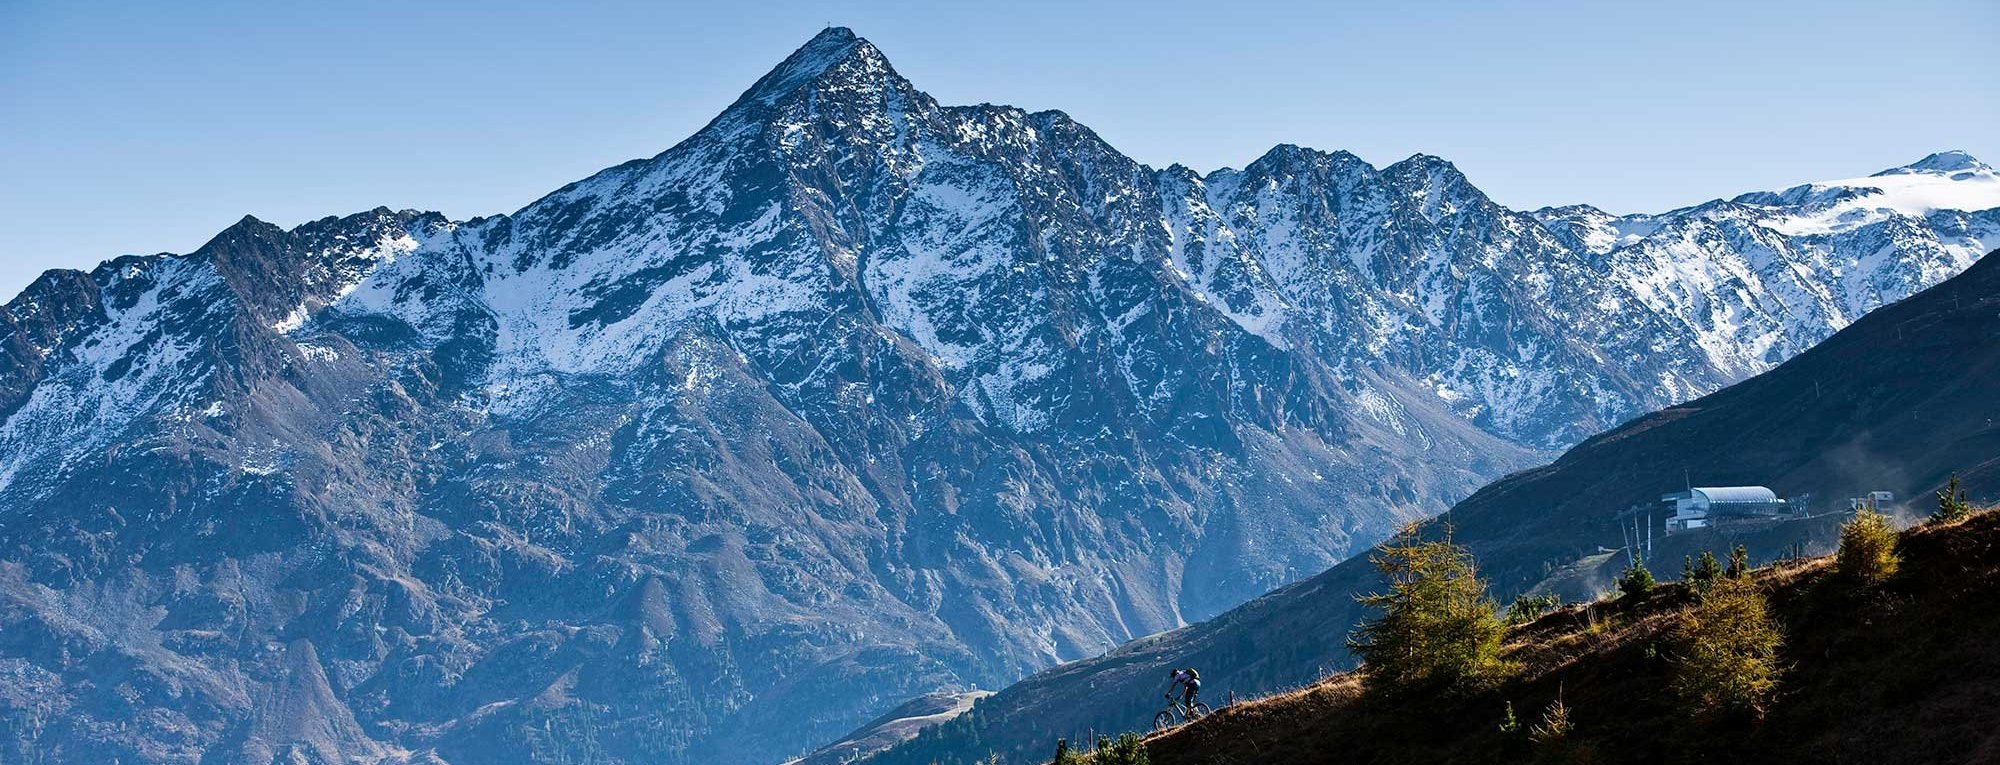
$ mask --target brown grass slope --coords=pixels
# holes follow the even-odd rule
[[[1508,652],[1524,669],[1494,690],[1456,699],[1388,705],[1360,693],[1357,677],[1344,674],[1303,690],[1235,707],[1147,742],[1154,765],[1361,763],[1466,763],[1548,761],[1615,763],[2000,763],[2000,512],[1990,510],[1954,525],[1913,528],[1902,536],[1903,571],[1879,588],[1861,589],[1833,571],[1828,558],[1781,564],[1754,572],[1785,635],[1779,693],[1765,719],[1695,720],[1685,713],[1669,689],[1671,623],[1692,598],[1680,585],[1667,585],[1640,601],[1616,600],[1559,611],[1511,632]],[[1501,732],[1505,703],[1512,702],[1525,729],[1561,694],[1575,727],[1565,759],[1521,733]]]

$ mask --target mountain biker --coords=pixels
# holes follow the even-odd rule
[[[1196,703],[1200,685],[1199,672],[1190,666],[1189,668],[1175,669],[1170,672],[1170,684],[1167,694],[1170,698],[1178,687],[1182,694],[1181,703],[1191,709]]]

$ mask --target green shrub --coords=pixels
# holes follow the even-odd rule
[[[1632,564],[1620,574],[1616,582],[1617,587],[1623,595],[1633,598],[1642,598],[1651,592],[1656,584],[1655,578],[1645,565],[1643,560],[1635,557]]]
[[[1445,688],[1472,690],[1504,676],[1509,669],[1499,656],[1505,630],[1466,549],[1447,540],[1422,542],[1413,525],[1379,548],[1371,561],[1387,580],[1389,591],[1359,597],[1361,603],[1381,610],[1380,616],[1363,624],[1346,643],[1363,661],[1364,681],[1371,692],[1387,693]]]
[[[1127,732],[1121,735],[1115,740],[1100,737],[1097,743],[1096,750],[1090,761],[1092,765],[1150,765],[1149,757],[1143,742],[1137,734]]]
[[[1864,509],[1856,512],[1855,517],[1842,525],[1840,529],[1838,550],[1835,559],[1836,571],[1863,586],[1879,584],[1894,575],[1900,566],[1900,557],[1896,550],[1898,535],[1887,516],[1879,512]]]
[[[1961,486],[1957,474],[1953,473],[1945,487],[1937,492],[1938,508],[1930,517],[1931,522],[1946,523],[1959,521],[1971,515],[1975,508],[1968,500]]]
[[[1533,622],[1542,615],[1561,606],[1561,599],[1559,595],[1551,593],[1531,597],[1523,592],[1508,607],[1504,620],[1509,626]]]
[[[1748,578],[1722,578],[1714,583],[1708,594],[1681,615],[1674,628],[1675,652],[1671,686],[1693,716],[1742,711],[1761,716],[1776,686],[1778,674],[1777,654],[1783,638],[1770,614],[1764,596]]]

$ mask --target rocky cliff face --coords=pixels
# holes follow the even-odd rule
[[[1968,158],[1927,160],[1870,185],[1815,186],[1649,217],[1617,218],[1583,208],[1520,214],[1490,201],[1444,160],[1420,156],[1378,170],[1352,156],[1282,146],[1239,172],[1137,165],[1061,113],[940,105],[899,76],[872,44],[833,28],[794,53],[702,131],[661,155],[605,170],[509,215],[462,222],[385,209],[284,230],[247,218],[192,254],[118,258],[89,273],[50,272],[0,312],[0,747],[12,762],[776,762],[926,691],[1003,684],[1032,670],[1205,617],[1307,574],[1584,434],[1772,365],[1874,306],[1950,275],[2000,230],[1993,172]]]

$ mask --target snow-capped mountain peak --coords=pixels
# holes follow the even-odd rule
[[[1875,176],[1923,172],[1941,173],[1978,172],[1992,173],[1993,169],[1968,153],[1960,150],[1950,150],[1931,154],[1916,162],[1907,165],[1878,172]]]
[[[874,45],[844,27],[829,27],[818,34],[759,80],[739,99],[739,103],[750,101],[770,103],[838,67],[853,61],[865,66],[880,66],[887,61]]]
[[[1893,215],[1920,219],[1939,211],[1982,211],[2000,208],[2000,173],[1962,151],[1934,153],[1917,162],[1864,177],[1823,181],[1794,187],[1783,192],[1745,195],[1735,201],[1767,205],[1788,205],[1801,208],[1778,228],[1788,234],[1835,233],[1879,222]]]

